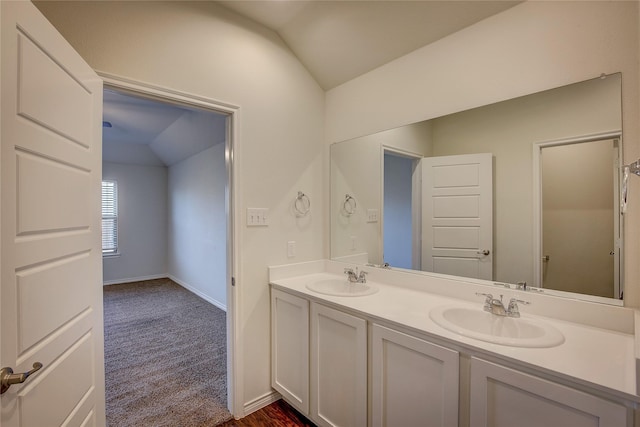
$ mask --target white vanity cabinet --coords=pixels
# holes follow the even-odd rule
[[[394,427],[398,426],[495,427],[630,427],[634,421],[637,401],[601,388],[591,388],[545,371],[525,364],[520,371],[516,360],[500,362],[501,358],[460,343],[446,344],[434,337],[437,344],[419,332],[410,332],[401,324],[395,325],[373,316],[329,302],[325,305],[300,293],[293,294],[272,286],[271,292],[272,348],[272,386],[291,404],[320,427]]]
[[[625,427],[630,425],[633,418],[630,410],[623,405],[553,382],[474,357],[471,360],[470,398],[470,427],[537,427],[541,426],[550,427],[554,426],[577,427],[590,426],[597,427]]]
[[[455,351],[373,323],[371,337],[371,390],[372,394],[371,413],[373,427],[414,426],[427,425],[435,427],[458,427],[458,415],[459,353]]]
[[[304,414],[308,414],[309,410],[309,301],[305,299],[275,289],[271,289],[271,302],[272,356],[271,361],[272,381],[272,387],[276,390],[291,404]]]
[[[365,320],[343,312],[322,305],[311,303],[311,391],[310,415],[312,421],[321,426],[365,427],[367,422],[367,324]]]

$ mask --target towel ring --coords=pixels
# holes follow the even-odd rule
[[[351,216],[355,213],[357,206],[356,200],[351,196],[349,194],[345,194],[345,199],[343,203],[343,209],[346,215],[347,216]]]
[[[294,202],[294,208],[296,215],[300,217],[305,216],[309,213],[311,204],[308,196],[299,190],[297,196]]]

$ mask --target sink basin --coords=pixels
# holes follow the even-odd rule
[[[451,306],[442,306],[434,309],[430,312],[430,316],[433,321],[444,328],[460,335],[484,341],[507,346],[524,347],[553,347],[564,343],[564,337],[561,332],[551,325],[545,322],[529,318],[515,318],[499,316],[486,312],[480,309]]]
[[[309,290],[323,294],[335,296],[348,296],[352,297],[370,295],[378,292],[378,288],[367,283],[352,283],[345,279],[336,279],[332,278],[330,279],[326,279],[310,282],[306,286]]]

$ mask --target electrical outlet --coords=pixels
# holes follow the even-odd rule
[[[247,226],[269,226],[268,216],[269,208],[247,208]]]
[[[351,245],[351,250],[356,250],[357,248],[357,237],[353,235],[351,237],[350,235]]]

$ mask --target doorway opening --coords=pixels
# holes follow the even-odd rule
[[[226,412],[219,421],[235,413],[234,408],[234,297],[232,285],[234,273],[233,205],[232,198],[234,108],[209,101],[156,88],[106,79],[104,95],[103,138],[103,179],[118,183],[118,249],[103,258],[103,276],[105,284],[129,283],[149,280],[152,286],[167,279],[173,292],[172,284],[195,295],[207,303],[225,312],[217,317],[225,323],[221,326],[225,334],[226,357],[221,368],[227,373],[222,381],[215,381],[222,389],[217,393]],[[197,360],[201,355],[184,353],[184,362]],[[200,372],[204,378],[215,370],[204,367]],[[177,390],[166,390],[167,395]],[[189,316],[180,316],[186,321]]]
[[[535,212],[538,216],[535,243],[536,286],[560,291],[584,293],[591,296],[619,299],[623,298],[622,264],[622,225],[619,193],[622,152],[620,134],[614,133],[539,144],[534,145],[534,170],[540,175],[533,180],[537,186],[534,202],[536,206]]]

